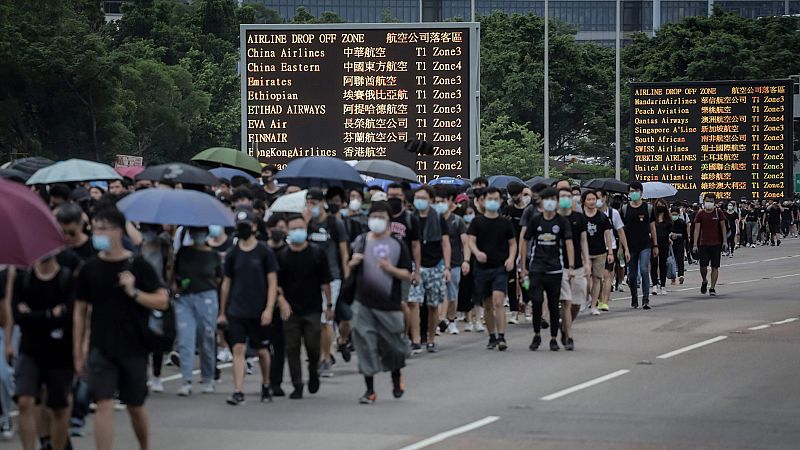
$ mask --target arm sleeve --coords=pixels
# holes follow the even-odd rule
[[[568,220],[562,216],[559,215],[560,221],[559,219],[560,225],[563,233],[563,237],[566,241],[567,240],[573,239],[572,230],[571,224],[570,224],[569,220]]]
[[[439,218],[440,218],[440,222],[441,232],[442,236],[447,236],[450,234],[449,231],[449,227],[446,220],[445,220],[443,216],[440,215]]]
[[[225,257],[224,264],[223,273],[225,277],[233,278],[234,274],[234,268],[235,256],[237,249],[233,248],[228,251]]]
[[[534,219],[532,219],[527,228],[524,236],[525,240],[530,241],[534,235],[534,231],[537,226],[536,224],[537,222],[535,217]]]
[[[400,248],[400,252],[398,260],[397,267],[401,269],[405,269],[411,271],[412,269],[412,265],[408,249],[406,247],[403,243],[398,241],[398,243]]]
[[[75,292],[76,294],[75,298],[84,302],[91,303],[91,299],[90,290],[91,283],[88,279],[90,270],[80,270],[77,277],[76,282]]]
[[[337,217],[335,221],[335,226],[337,231],[338,241],[339,242],[349,243],[348,242],[349,235],[343,221]]]
[[[612,209],[612,223],[615,230],[619,230],[623,228],[624,228],[624,223],[621,216],[621,213],[615,209]]]
[[[331,277],[329,265],[327,256],[324,251],[323,251],[317,247],[312,247],[314,258],[317,263],[317,270],[322,270],[320,280],[323,284],[332,282]]]
[[[152,293],[163,286],[160,283],[158,275],[153,267],[143,259],[138,258],[134,260],[134,262],[132,269],[136,278],[135,284],[137,288],[145,292]]]
[[[273,250],[265,245],[262,247],[266,250],[264,254],[264,266],[268,274],[278,272],[279,266],[277,259]]]
[[[467,231],[467,234],[475,236],[477,236],[477,218],[470,223],[470,224]]]

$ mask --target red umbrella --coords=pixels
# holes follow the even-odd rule
[[[0,180],[0,217],[4,218],[0,223],[0,264],[5,264],[21,266],[28,266],[40,258],[54,253],[66,244],[62,232],[53,215],[40,197],[21,184]]]
[[[115,167],[115,171],[122,176],[127,178],[134,179],[141,173],[146,169],[142,166],[127,166],[125,167]]]

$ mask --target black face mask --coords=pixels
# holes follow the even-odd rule
[[[403,208],[403,203],[401,199],[395,198],[389,198],[388,201],[391,211],[392,215],[395,216],[401,213]]]
[[[237,224],[237,236],[242,240],[247,240],[252,236],[253,232],[251,224],[246,222]]]
[[[270,232],[270,239],[274,242],[284,242],[286,238],[286,232],[285,234],[282,230],[275,228],[269,230]]]
[[[272,177],[268,176],[262,176],[262,181],[265,185],[270,183],[272,181]]]

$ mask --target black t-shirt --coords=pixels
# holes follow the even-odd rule
[[[300,251],[294,251],[287,245],[278,251],[277,258],[280,268],[278,272],[279,284],[282,288],[286,299],[291,306],[294,315],[305,315],[322,312],[322,302],[321,285],[332,282],[326,254],[323,250],[310,243],[306,248]]]
[[[218,253],[213,250],[202,250],[191,247],[182,247],[178,252],[175,263],[175,277],[178,288],[183,292],[193,294],[212,290],[216,291],[218,287],[218,281],[221,277],[222,270],[221,263]]]
[[[228,252],[224,265],[224,276],[231,278],[230,294],[228,300],[226,315],[238,318],[259,318],[266,308],[268,288],[267,277],[268,273],[276,273],[279,269],[274,252],[263,243],[259,241],[253,250],[245,251],[236,246]]]
[[[72,367],[72,313],[75,279],[69,268],[61,267],[59,271],[51,280],[45,281],[39,279],[33,269],[18,272],[15,281],[13,308],[15,322],[20,328],[21,333],[20,352],[32,358],[39,364],[48,367]],[[59,305],[67,307],[58,318],[52,317],[51,310]],[[23,314],[18,311],[19,303],[24,303],[31,309],[31,313]]]
[[[627,242],[631,252],[638,252],[645,249],[650,248],[651,245],[649,224],[654,222],[653,214],[649,212],[649,208],[647,204],[643,203],[638,207],[634,207],[629,204],[624,208],[625,210],[622,218],[625,225],[625,231]]]
[[[679,218],[673,222],[672,229],[672,233],[679,234],[681,237],[681,239],[688,241],[689,238],[687,230],[687,224],[683,219]]]
[[[538,208],[538,204],[532,201],[530,205],[526,207],[520,219],[519,224],[520,228],[529,226],[531,219],[536,216],[541,215],[541,211]]]
[[[790,222],[793,218],[793,213],[792,209],[789,208],[791,207],[784,207],[784,209],[782,213],[782,218],[784,222]]]
[[[657,241],[663,243],[667,243],[669,239],[669,235],[672,230],[672,224],[666,220],[664,220],[661,222],[655,221]]]
[[[760,215],[758,210],[757,209],[747,210],[745,218],[746,222],[758,222],[761,216]]]
[[[413,250],[412,241],[420,241],[421,230],[418,218],[407,211],[404,211],[399,217],[392,217],[390,227],[391,225],[391,234],[405,243],[409,255],[411,255]]]
[[[593,256],[607,253],[605,238],[605,231],[612,229],[612,225],[608,217],[598,210],[597,212],[593,217],[585,216],[587,224],[587,241],[590,255]]]
[[[137,256],[119,261],[106,261],[96,256],[86,262],[78,275],[76,299],[85,301],[92,306],[90,347],[103,351],[107,356],[118,357],[144,354],[148,352],[143,341],[143,330],[149,315],[148,309],[136,302],[126,294],[123,288],[119,286],[119,274],[127,270],[133,274],[136,280],[135,287],[143,292],[152,293],[161,287],[158,275],[150,264],[144,258]]]
[[[419,217],[419,228],[422,240],[421,249],[421,263],[422,267],[435,267],[443,258],[443,253],[441,240],[437,241],[424,241],[424,232],[428,217]],[[440,226],[442,233],[442,239],[449,239],[449,229],[446,220],[440,214]]]
[[[462,217],[452,213],[447,219],[449,235],[451,247],[451,267],[456,268],[460,266],[464,260],[463,244],[461,240],[461,235],[466,233],[466,225]]]
[[[581,234],[586,231],[588,240],[588,227],[586,217],[581,213],[573,211],[570,215],[565,217],[570,222],[571,234],[573,236],[574,262],[574,268],[583,268]],[[563,254],[566,255],[566,241],[563,244]],[[564,261],[564,266],[567,266],[567,260]]]
[[[512,204],[506,210],[505,214],[511,221],[515,238],[516,238],[518,241],[521,227],[521,222],[523,215],[527,208],[523,208],[521,209]]]
[[[762,206],[757,209],[757,213],[760,221],[765,220],[766,218],[767,212],[767,208]]]
[[[540,274],[546,273],[553,274],[562,272],[564,265],[564,256],[563,249],[565,241],[573,238],[571,225],[566,218],[558,214],[553,218],[548,220],[541,214],[532,218],[525,233],[525,239],[530,242],[531,248],[529,255],[529,272]]]
[[[488,218],[485,216],[479,216],[473,220],[468,229],[467,233],[476,237],[476,244],[479,251],[486,253],[487,258],[485,263],[476,262],[476,267],[480,269],[495,269],[503,266],[509,257],[509,240],[514,238],[513,228],[511,222],[508,218],[500,216],[493,218]]]
[[[60,265],[69,268],[75,275],[84,262],[97,254],[97,253],[92,244],[90,237],[84,244],[73,248],[66,248],[55,257]]]
[[[781,215],[781,211],[779,207],[770,207],[767,211],[767,218],[769,223],[776,224],[780,223]],[[773,230],[773,232],[778,232],[774,230]]]

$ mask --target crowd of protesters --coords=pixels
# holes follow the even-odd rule
[[[564,179],[552,185],[511,183],[499,190],[482,177],[472,181],[470,189],[394,183],[385,188],[307,190],[305,208],[299,213],[273,213],[269,207],[281,196],[301,190],[298,186],[277,186],[275,166],[265,166],[258,184],[237,176],[211,188],[141,180],[63,184],[36,187],[62,229],[69,246],[27,268],[4,267],[0,273],[4,357],[0,367],[0,432],[11,437],[13,400],[19,412],[17,427],[24,450],[71,448],[70,438],[82,436],[86,418],[92,408],[96,449],[113,448],[113,411],[124,405],[141,448],[148,449],[148,418],[144,405],[148,393],[163,393],[162,365],[178,365],[182,381],[174,393],[182,397],[192,396],[197,380],[203,394],[214,394],[221,379],[220,364],[231,363],[233,383],[225,402],[234,406],[245,403],[244,379],[257,368],[261,375],[260,402],[287,395],[282,388],[291,385],[290,400],[319,392],[322,378],[335,376],[337,365],[348,364],[354,354],[366,388],[358,402],[369,405],[377,400],[374,376],[384,371],[391,374],[393,398],[402,398],[406,388],[401,371],[408,356],[442,351],[437,335],[487,332],[486,349],[504,351],[511,346],[505,329],[523,322],[532,323],[533,335],[528,348],[534,352],[542,345],[541,330],[550,330],[549,350],[576,350],[572,324],[583,311],[595,316],[610,310],[611,293],[629,290],[632,308],[651,309],[651,296],[667,295],[671,286],[684,283],[687,264],[699,263],[702,294],[716,295],[721,259],[742,247],[779,246],[782,239],[798,236],[800,201],[722,201],[707,193],[700,204],[643,199],[643,185],[633,181],[625,194],[581,188]],[[124,196],[141,189],[196,189],[214,196],[233,210],[236,227],[190,227],[130,222],[114,205]],[[173,348],[155,349],[141,332],[152,311],[173,310],[177,337]],[[290,375],[289,385],[284,383],[285,364]]]

